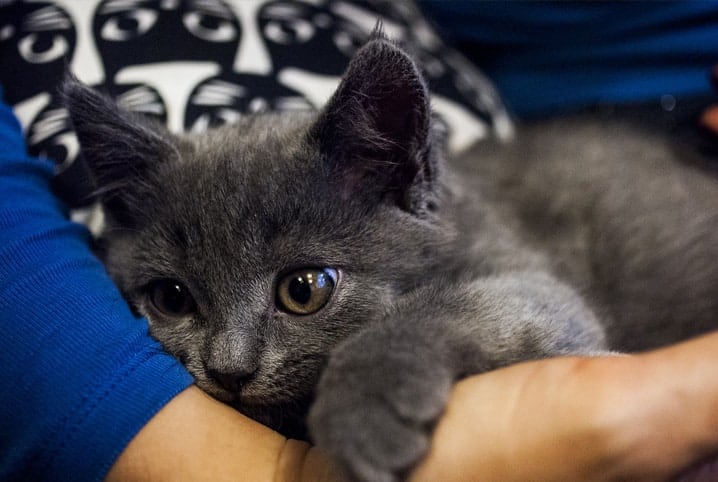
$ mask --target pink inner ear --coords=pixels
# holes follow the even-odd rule
[[[419,71],[411,58],[397,46],[382,38],[373,39],[360,49],[350,64],[341,83],[315,127],[314,133],[335,177],[337,194],[344,200],[359,196],[378,200],[388,195],[400,198],[410,189],[423,162],[428,162],[425,156],[429,143],[430,107],[426,87]]]
[[[344,174],[340,191],[341,199],[345,201],[353,197],[362,187],[365,181],[364,180],[366,171],[363,169],[349,169]]]

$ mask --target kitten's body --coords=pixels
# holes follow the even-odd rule
[[[454,164],[464,175],[457,177],[469,192],[482,192],[483,203],[505,223],[526,248],[540,253],[548,271],[580,293],[605,328],[610,350],[631,351],[654,347],[701,333],[718,326],[718,271],[711,260],[718,255],[718,184],[713,176],[702,169],[693,146],[682,145],[666,131],[617,116],[582,114],[522,127],[516,141],[508,145],[484,143]],[[479,240],[485,235],[478,231],[468,235]],[[510,249],[505,253],[511,263],[515,258]],[[473,213],[469,212],[463,225],[468,226]]]
[[[432,423],[441,413],[451,384],[460,377],[522,360],[568,353],[584,354],[640,349],[678,340],[715,327],[718,310],[718,182],[694,168],[679,163],[668,139],[623,125],[576,118],[525,129],[513,145],[485,144],[445,167],[439,133],[431,126],[427,94],[412,60],[385,39],[375,38],[353,61],[338,92],[320,115],[257,115],[203,135],[174,138],[116,109],[110,102],[76,83],[65,86],[69,107],[109,219],[103,238],[108,269],[136,308],[150,319],[152,333],[192,371],[200,388],[287,434],[301,435],[308,406],[311,436],[353,477],[364,480],[391,480],[416,462],[426,449]],[[278,293],[289,273],[304,267],[330,268],[338,273],[331,299],[310,314],[296,315],[285,308]],[[170,314],[157,309],[158,298],[169,302]],[[191,292],[191,303],[179,295]]]

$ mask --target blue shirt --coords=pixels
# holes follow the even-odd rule
[[[0,395],[0,480],[101,480],[129,441],[150,418],[174,396],[192,383],[192,378],[178,362],[162,351],[159,345],[148,336],[146,320],[134,317],[102,266],[88,248],[88,233],[84,227],[67,220],[63,207],[51,194],[49,184],[52,174],[52,163],[27,156],[21,129],[8,106],[0,103],[0,363],[3,373]]]

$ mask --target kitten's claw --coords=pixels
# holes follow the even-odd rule
[[[360,350],[344,351],[341,361],[333,358],[323,375],[317,393],[317,398],[310,411],[308,422],[313,441],[327,454],[349,480],[360,482],[397,482],[404,479],[427,452],[434,423],[443,411],[451,385],[451,378],[446,370],[435,364],[408,359],[405,354],[367,354],[367,344],[357,341],[355,348]],[[385,366],[392,366],[392,370],[386,370]]]

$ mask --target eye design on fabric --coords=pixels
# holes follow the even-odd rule
[[[183,283],[173,279],[163,279],[152,282],[148,287],[148,291],[149,299],[154,308],[167,316],[174,317],[180,317],[192,313],[196,311],[196,303],[189,290]]]
[[[237,35],[237,31],[234,25],[228,20],[217,15],[213,15],[207,12],[195,11],[187,13],[183,17],[183,22],[186,28],[194,35],[202,39],[213,42],[226,42],[234,40]]]
[[[21,55],[26,61],[36,64],[51,62],[61,57],[67,53],[69,49],[69,44],[66,38],[60,35],[54,35],[50,38],[49,36],[32,33],[21,39],[18,45],[18,49]]]
[[[298,315],[307,315],[315,313],[325,306],[332,294],[337,283],[338,275],[336,270],[329,268],[304,268],[292,272],[281,278],[277,286],[276,298],[278,307],[288,313]]]
[[[22,22],[23,30],[28,31],[28,35],[21,38],[17,46],[19,53],[28,63],[39,64],[51,62],[63,57],[70,49],[69,37],[72,24],[65,11],[53,5],[49,5],[37,9],[27,15]],[[15,32],[15,27],[11,25],[5,25],[0,31],[0,41],[9,40]]]
[[[154,10],[142,8],[132,10],[128,10],[110,18],[104,24],[100,33],[102,39],[109,41],[125,41],[142,35],[149,31],[156,22],[159,14]],[[110,9],[107,6],[102,13],[109,13]]]
[[[304,44],[313,38],[316,32],[316,27],[308,20],[301,17],[307,13],[305,7],[286,2],[283,4],[271,5],[262,11],[262,16],[268,20],[263,30],[264,35],[271,41],[281,45]],[[320,15],[318,23],[324,25],[332,20]]]

